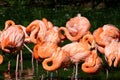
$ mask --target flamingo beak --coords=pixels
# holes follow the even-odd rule
[[[91,45],[90,51],[91,49],[91,51],[95,49],[95,41],[93,41]]]
[[[116,62],[115,61],[115,57],[111,58],[111,61],[109,62],[108,63],[109,66],[112,66],[112,63]]]

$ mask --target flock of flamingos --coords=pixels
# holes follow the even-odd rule
[[[41,62],[42,62],[42,68],[48,71],[53,71],[57,70],[61,68],[69,68],[70,64],[75,64],[75,74],[78,75],[78,64],[82,62],[81,69],[86,73],[94,73],[98,71],[102,66],[102,58],[98,56],[99,53],[104,55],[105,59],[109,66],[112,66],[117,67],[117,66],[120,61],[120,41],[119,43],[120,36],[120,32],[118,28],[114,25],[110,24],[106,24],[101,27],[98,28],[92,32],[90,32],[90,28],[92,28],[91,24],[87,18],[78,14],[78,15],[74,17],[67,21],[65,27],[59,27],[54,25],[44,17],[42,20],[35,20],[31,22],[28,26],[24,27],[25,26],[15,24],[15,22],[11,20],[7,20],[5,23],[5,28],[1,31],[0,32],[0,47],[2,51],[10,54],[15,53],[19,51],[21,51],[23,46],[28,46],[24,44],[26,44],[33,43],[34,45],[32,52],[35,59]],[[71,42],[62,46],[59,45],[64,42],[67,39],[71,41]],[[0,64],[2,64],[3,60],[4,60],[2,55],[0,55]],[[16,71],[17,71],[17,67],[16,66]],[[16,72],[16,77],[17,75],[17,73]]]

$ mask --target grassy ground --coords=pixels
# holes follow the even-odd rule
[[[112,8],[100,9],[84,9],[77,7],[72,7],[68,6],[60,7],[51,8],[45,7],[24,7],[26,6],[20,7],[16,7],[12,6],[14,7],[1,7],[0,10],[0,29],[2,30],[4,27],[5,21],[11,19],[15,21],[17,23],[15,24],[20,24],[24,26],[26,26],[32,21],[36,19],[41,19],[44,17],[48,19],[50,21],[55,25],[60,27],[61,26],[65,26],[67,20],[68,20],[72,17],[76,16],[79,13],[83,16],[87,17],[90,21],[91,25],[91,32],[92,32],[99,27],[104,25],[105,24],[112,24],[116,26],[120,29],[120,7],[116,8]],[[108,67],[108,66],[105,62],[104,57],[103,59],[103,64],[102,68],[99,73],[95,74],[87,74],[81,71],[81,69],[79,66],[79,76],[81,79],[88,80],[88,79],[91,80],[95,79],[96,80],[105,80],[106,78],[105,68],[109,70],[109,73],[108,80],[115,79],[120,79],[120,75],[119,77],[120,71],[119,66],[118,68]],[[14,72],[15,68],[15,63],[16,55],[11,55],[2,53],[2,52],[0,53],[4,54],[4,60],[3,64],[0,65],[0,79],[3,79],[3,73],[7,68],[7,63],[10,59],[12,61],[11,66],[11,68]],[[24,68],[25,69],[28,67],[32,68],[31,67],[31,55],[28,51],[28,50],[24,48],[23,50]],[[61,69],[59,73],[60,78],[61,77],[68,78],[72,73],[72,67],[74,66],[72,66],[66,71],[65,71]],[[46,73],[42,68],[40,61],[39,64],[39,72],[38,76],[41,76],[44,72],[46,75]],[[30,45],[31,50],[33,47],[33,45]],[[103,55],[101,55],[99,56],[103,57]],[[64,44],[65,45],[67,42]],[[55,76],[55,71],[54,74]]]

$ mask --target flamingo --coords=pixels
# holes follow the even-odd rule
[[[48,23],[44,17],[43,19],[45,20],[43,20],[45,24],[45,25],[49,25],[45,27],[47,28],[46,32],[43,33],[45,34],[43,39],[41,41],[41,38],[38,34],[36,39],[35,39],[37,43],[38,44],[34,46],[34,50],[36,51],[32,51],[36,53],[35,54],[39,56],[41,58],[46,58],[51,56],[53,52],[55,52],[58,46],[58,43],[60,43],[61,39],[59,36],[58,31],[58,27],[57,26],[53,26],[52,23],[51,24],[48,20]],[[35,37],[35,33],[36,34],[40,32],[35,31],[34,35],[33,33],[34,36],[32,37]],[[50,23],[50,25],[48,24]],[[37,28],[36,29],[37,31]],[[49,49],[50,48],[52,49]]]
[[[112,44],[113,42],[116,43],[114,41],[118,42],[119,41],[120,33],[119,35],[120,32],[118,28],[114,25],[110,24],[106,24],[104,25],[102,26],[104,27],[100,27],[93,32],[93,34],[95,38],[96,44],[97,42],[97,48],[100,53],[106,55],[104,56],[106,61],[107,61],[109,66],[111,66],[113,61],[115,60],[114,65],[116,67],[118,63],[118,59],[117,61],[118,58],[117,55],[119,54],[117,53],[112,52],[116,50],[112,50],[114,49],[113,46],[110,46],[114,44]],[[106,74],[108,78],[108,70],[107,68],[106,71],[107,74]]]
[[[1,44],[0,42],[1,46],[1,49],[6,52],[9,53],[14,53],[20,51],[22,48],[25,37],[25,35],[23,31],[23,30],[20,25],[15,25],[8,27],[2,31],[0,38]],[[16,79],[17,77],[17,70],[18,72],[17,67],[18,67],[16,63]],[[17,54],[17,59],[18,61],[18,56],[19,57]],[[16,61],[17,64],[19,62],[17,61]]]
[[[49,21],[45,18],[42,18],[42,22],[46,25],[47,29],[49,29],[53,27],[54,25]]]
[[[62,66],[66,66],[67,65],[68,67],[70,59],[69,58],[69,54],[63,50],[62,51],[60,47],[58,47],[56,51],[56,52],[53,53],[52,57],[46,58],[42,63],[43,68],[48,71],[54,71],[58,69]],[[48,64],[51,63],[51,65]]]
[[[2,30],[6,30],[7,29],[11,26],[15,26],[16,25],[14,21],[12,20],[7,20],[5,23],[5,28]],[[26,43],[30,42],[30,39],[27,33],[26,32],[26,27],[25,27],[21,25],[20,25],[23,30],[25,35],[25,39],[24,41],[25,43],[28,42]]]
[[[95,40],[98,45],[96,46],[98,46],[98,50],[102,53],[104,54],[104,49],[106,45],[110,44],[112,40],[116,40],[117,39],[118,40],[120,35],[119,34],[119,29],[115,26],[111,24],[107,24],[102,27],[100,27],[93,32],[93,34],[95,38]]]
[[[12,20],[8,20],[5,22],[5,26],[4,30],[8,29],[9,27],[14,26],[16,25],[17,26],[14,21]],[[26,28],[24,26],[20,25],[17,25],[20,26],[22,28],[25,35],[24,43],[26,43],[30,42],[30,39],[27,33],[26,32]],[[21,56],[22,57],[22,53]],[[22,58],[20,59],[22,60]],[[22,61],[21,62],[22,65]]]
[[[18,26],[12,26],[2,32],[0,39],[1,39],[1,46],[2,50],[9,53],[12,52],[16,52],[16,51],[21,49],[22,47],[25,36],[23,31],[20,25]]]
[[[113,40],[110,44],[106,46],[104,50],[105,54],[106,59],[107,57],[107,61],[110,67],[111,65],[112,67],[112,62],[114,65],[114,67],[117,67],[118,63],[120,60],[120,52],[119,48],[120,46],[120,42],[119,42],[115,40]]]
[[[40,56],[39,58],[38,51],[40,45],[41,47],[41,44],[36,44],[33,49],[33,55],[36,60],[39,60]]]
[[[77,78],[78,74],[78,64],[81,62],[85,62],[86,61],[86,57],[87,58],[92,55],[93,55],[91,59],[92,59],[91,64],[90,62],[91,66],[95,65],[97,56],[97,53],[93,52],[95,53],[91,52],[95,49],[96,45],[94,38],[92,34],[89,33],[87,34],[84,36],[83,36],[82,40],[81,38],[79,42],[73,42],[62,47],[62,51],[63,50],[69,53],[71,61],[73,62],[71,63],[75,63],[76,67],[75,69],[76,69],[75,75]],[[94,68],[96,67],[91,67]],[[96,68],[95,70],[97,70]]]
[[[46,58],[51,56],[53,52],[55,52],[58,46],[58,43],[60,43],[61,39],[58,34],[58,28],[56,27],[54,27],[50,29],[46,32],[45,41],[42,45],[43,46],[40,46],[38,51],[38,55],[42,58]],[[50,48],[50,49],[49,50],[49,48]],[[47,57],[45,57],[45,56],[46,56]]]
[[[66,23],[66,27],[60,27],[59,31],[59,35],[62,35],[61,31],[63,30],[65,33],[64,35],[70,40],[73,41],[77,41],[86,34],[87,34],[87,33],[89,30],[91,26],[90,22],[89,21],[86,17],[84,17],[79,14],[77,16],[72,18],[68,21]]]
[[[60,39],[58,35],[58,28],[57,26],[53,26],[53,24],[45,18],[41,19],[43,20],[35,20],[27,26],[26,31],[29,35],[30,33],[30,38],[32,43],[36,44],[33,49],[33,53],[35,58],[36,59],[40,61],[42,60],[40,59],[44,59],[52,56],[52,54],[56,49],[58,46],[57,44],[60,42]],[[51,49],[48,48],[52,47],[51,48]]]
[[[98,46],[98,50],[103,54],[105,54],[105,59],[107,55],[108,58],[108,54],[110,54],[108,49],[107,48],[111,49],[109,48],[111,47],[112,48],[111,44],[112,46],[114,41],[114,44],[115,42],[119,42],[119,38],[120,34],[119,35],[120,32],[118,28],[114,25],[111,24],[108,24],[104,25],[104,26],[97,29],[93,32],[93,34],[95,38],[95,40]],[[113,54],[112,54],[111,57],[115,55]],[[113,45],[115,46],[117,45]],[[113,53],[112,51],[111,53]]]
[[[26,29],[28,33],[30,31],[28,30],[34,28],[34,30],[32,31],[30,30],[31,31],[30,38],[31,36],[31,41],[33,41],[33,43],[37,43],[34,47],[34,51],[32,51],[36,53],[34,54],[38,54],[38,56],[42,58],[47,58],[42,56],[45,55],[46,55],[46,56],[50,53],[51,56],[52,50],[55,51],[56,50],[54,50],[56,46],[57,48],[57,43],[61,41],[60,40],[58,34],[58,29],[59,28],[55,27],[52,26],[48,29],[46,26],[41,26],[41,25],[37,26],[38,24],[37,23],[39,22],[44,23],[41,21],[36,20],[38,21],[33,21],[30,25],[32,26],[28,26]],[[46,29],[47,29],[49,30],[47,30],[43,32],[45,34],[41,36],[44,37],[41,39],[41,37],[39,34],[42,30],[39,30],[45,27],[46,27]],[[54,49],[51,48],[51,51],[50,51],[47,49],[51,47],[54,47],[52,48]],[[43,25],[47,25],[47,23],[45,24]],[[41,28],[38,27],[40,26]],[[45,23],[45,21],[43,22]],[[36,35],[36,39],[35,37]]]
[[[98,55],[95,59],[95,62],[94,63],[92,62],[94,61],[92,61],[95,55],[96,53],[97,55],[97,50],[93,50],[91,53],[91,55],[85,59],[85,61],[82,65],[82,67],[81,67],[84,72],[89,73],[95,73],[96,72],[101,68],[102,64],[102,60]],[[93,63],[94,64],[95,65],[90,64]]]
[[[42,20],[35,20],[31,22],[26,28],[26,31],[29,35],[30,33],[30,39],[32,43],[36,44],[37,43],[36,40],[36,36],[39,36],[41,40],[43,40],[45,36],[46,30],[47,32],[47,27],[46,26]]]
[[[15,24],[16,23],[12,20],[7,20],[5,23],[5,28],[3,29],[6,29],[11,26],[14,26]]]
[[[56,32],[57,31],[57,27],[53,26],[53,24],[45,18],[43,18],[42,20],[35,20],[33,21],[26,27],[26,31],[27,33],[30,34],[30,38],[32,43],[33,42],[35,44],[37,43],[37,38],[39,38],[39,40],[41,40],[41,42],[45,40],[46,35],[49,35],[50,31],[51,31],[51,34],[54,34],[54,32]],[[55,33],[56,34],[56,33]]]

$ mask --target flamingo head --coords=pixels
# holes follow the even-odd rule
[[[82,42],[84,42],[86,45],[87,48],[88,46],[89,50],[92,50],[96,48],[96,43],[94,38],[92,34],[90,33],[86,34],[84,37],[83,35]]]
[[[66,27],[72,36],[75,36],[80,32],[83,34],[87,32],[90,28],[91,25],[89,21],[86,17],[82,16],[79,14],[78,15],[72,18],[68,21],[66,23]]]
[[[15,24],[16,23],[12,20],[7,20],[5,23],[5,29],[9,28],[10,26],[14,26]]]

